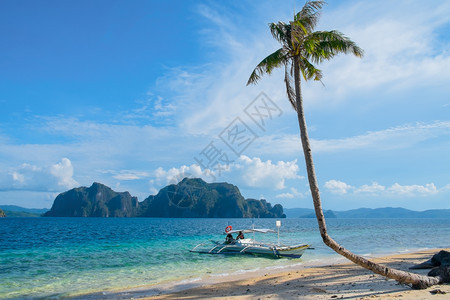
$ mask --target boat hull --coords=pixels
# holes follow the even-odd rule
[[[216,242],[215,246],[209,249],[198,249],[196,247],[190,251],[192,252],[212,254],[250,254],[268,256],[276,258],[280,258],[284,257],[289,258],[300,258],[309,245],[282,246],[274,245],[261,244],[251,243],[242,243],[228,244]]]

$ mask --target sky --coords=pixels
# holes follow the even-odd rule
[[[288,22],[305,1],[101,1],[46,1],[0,0],[0,203],[31,208],[50,208],[57,195],[72,188],[100,182],[119,192],[128,191],[142,201],[168,184],[175,183],[185,177],[199,177],[208,182],[228,182],[238,186],[245,198],[266,199],[273,204],[280,203],[286,208],[313,208],[307,180],[296,115],[286,98],[283,68],[265,77],[257,85],[245,86],[256,64],[280,47],[267,28],[270,22]],[[359,208],[402,207],[415,210],[450,209],[450,1],[383,1],[346,0],[330,2],[324,6],[317,30],[339,30],[358,44],[364,51],[363,59],[343,54],[318,66],[323,72],[322,82],[301,82],[306,118],[321,196],[324,209],[343,210]]]

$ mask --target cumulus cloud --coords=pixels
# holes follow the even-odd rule
[[[150,184],[153,188],[156,186],[161,186],[172,183],[176,184],[184,178],[189,177],[201,178],[207,181],[227,181],[242,187],[261,188],[281,190],[286,188],[285,182],[289,179],[299,179],[304,177],[298,175],[299,168],[297,164],[297,160],[289,161],[279,161],[274,163],[270,160],[264,161],[257,157],[252,158],[242,155],[235,161],[228,165],[221,165],[213,169],[202,169],[199,165],[193,164],[189,166],[184,165],[178,168],[173,168],[166,170],[161,167],[154,171],[154,179],[150,180]],[[292,189],[293,196],[297,196],[300,194],[294,189]]]
[[[291,188],[289,192],[278,194],[274,197],[279,198],[284,198],[288,199],[299,198],[305,198],[306,195],[304,194],[309,194],[309,191],[308,191],[304,193],[299,192],[296,188]]]
[[[76,186],[78,183],[72,178],[73,176],[73,167],[71,161],[67,158],[62,158],[61,162],[58,163],[51,166],[49,170],[51,175],[53,175],[57,180],[58,186],[69,188]]]
[[[158,168],[151,174],[154,178],[149,180],[149,190],[152,194],[156,194],[160,188],[170,184],[177,184],[185,178],[200,178],[207,182],[215,182],[219,177],[219,173],[213,170],[209,169],[202,169],[198,164],[193,164],[189,166],[183,165],[177,168],[174,167],[167,170],[161,167]]]
[[[184,165],[178,168],[173,167],[168,170],[164,170],[161,166],[153,172],[154,179],[149,180],[150,186],[150,190],[153,192],[157,191],[157,187],[161,187],[170,184],[176,184],[185,178],[201,178],[207,181],[211,181],[215,179],[214,172],[208,169],[204,170],[199,166],[195,164],[188,166]]]
[[[343,195],[343,194],[347,194],[349,192],[354,188],[344,182],[336,180],[330,180],[325,183],[325,188],[329,190],[331,193]]]
[[[385,187],[381,185],[376,182],[371,183],[373,184],[367,185],[368,184],[363,185],[359,188],[355,190],[355,193],[370,194],[377,194],[386,190],[386,187]]]
[[[448,189],[448,184],[440,189],[437,188],[434,183],[431,183],[423,185],[400,185],[399,183],[395,183],[391,186],[387,187],[375,182],[369,185],[366,184],[359,187],[352,186],[344,182],[336,180],[330,180],[325,183],[324,187],[331,193],[341,195],[355,195],[380,196],[412,197],[419,196],[429,196],[437,194]]]
[[[277,193],[276,198],[286,198],[290,199],[294,198],[294,195],[291,193],[287,192],[285,193],[278,194]]]
[[[270,160],[264,161],[257,157],[250,158],[244,155],[242,155],[232,167],[232,170],[238,170],[243,181],[250,187],[262,187],[280,190],[285,188],[285,180],[290,179],[303,178],[298,175],[299,168],[297,164],[297,160],[289,161],[288,162],[280,161],[274,163]]]
[[[409,185],[403,186],[397,183],[395,183],[395,184],[388,188],[387,191],[396,195],[403,196],[411,196],[424,195],[424,196],[437,194],[438,190],[434,184],[432,183],[424,185]]]
[[[27,191],[59,191],[77,186],[79,184],[73,178],[73,167],[71,161],[67,158],[62,158],[60,162],[49,166],[38,166],[24,163],[18,167],[10,169],[0,175],[0,189],[4,191],[20,190]]]

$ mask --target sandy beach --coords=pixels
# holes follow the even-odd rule
[[[437,285],[424,290],[412,290],[408,285],[400,285],[395,281],[386,279],[352,263],[345,263],[312,268],[300,268],[281,273],[268,273],[261,276],[208,285],[203,285],[193,288],[176,292],[147,297],[144,299],[370,299],[374,298],[393,299],[450,299],[450,284]],[[384,257],[374,258],[372,260],[390,267],[408,271],[409,267],[429,259],[434,254],[442,250],[450,251],[450,248],[426,250],[413,253],[392,255]],[[430,270],[411,270],[416,273],[426,275]],[[139,294],[134,296],[142,297],[145,292]]]

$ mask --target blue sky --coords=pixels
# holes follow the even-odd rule
[[[268,22],[289,21],[295,8],[300,9],[304,1],[196,1],[0,1],[0,200],[0,204],[13,204],[26,207],[49,208],[57,194],[71,188],[101,182],[118,191],[128,191],[141,201],[169,183],[173,183],[185,176],[201,177],[210,182],[229,182],[237,185],[246,198],[263,198],[288,208],[312,206],[300,143],[296,116],[285,95],[282,69],[253,86],[245,85],[250,74],[259,61],[280,47],[268,31]],[[318,30],[339,29],[365,50],[365,57],[340,56],[319,66],[324,72],[323,85],[316,82],[302,83],[308,126],[324,208],[342,210],[363,207],[399,206],[417,210],[436,208],[450,208],[450,46],[450,1],[350,1],[333,1],[324,7]]]

